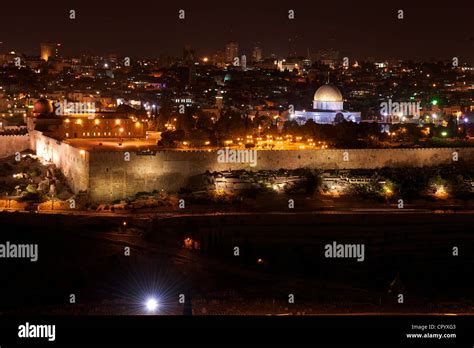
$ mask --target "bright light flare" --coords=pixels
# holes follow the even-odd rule
[[[158,301],[154,297],[150,298],[146,301],[145,305],[148,312],[154,312],[158,309],[159,305]]]

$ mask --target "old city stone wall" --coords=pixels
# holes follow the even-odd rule
[[[30,134],[31,141],[30,148],[35,151],[37,155],[44,159],[53,163],[63,172],[72,190],[76,193],[82,190],[88,190],[89,186],[89,154],[85,151],[80,150],[62,142],[46,136],[38,131],[31,131]]]
[[[326,150],[270,151],[258,151],[257,164],[254,168],[248,164],[218,163],[216,151],[160,151],[153,155],[140,155],[130,152],[130,161],[125,161],[123,152],[93,152],[89,154],[89,185],[91,198],[101,200],[110,200],[127,197],[141,191],[161,190],[171,192],[176,191],[187,184],[190,177],[208,171],[216,171],[246,169],[255,171],[262,170],[295,169],[305,167],[317,169],[374,169],[384,167],[413,167],[434,166],[452,163],[453,152],[457,152],[460,160],[474,162],[474,148],[438,148],[422,149],[372,149]],[[343,160],[347,151],[348,161]]]
[[[13,155],[17,152],[21,152],[26,150],[30,148],[30,138],[28,134],[24,135],[0,135],[0,158],[7,157]]]
[[[453,163],[453,153],[457,151],[459,160],[474,163],[474,148],[435,148],[397,149],[299,150],[293,151],[281,150],[267,150],[257,151],[257,164],[253,167],[246,163],[219,163],[217,151],[188,151],[164,150],[152,155],[141,155],[136,152],[130,152],[130,161],[125,160],[125,152],[90,152],[73,147],[67,144],[44,135],[38,131],[30,131],[29,135],[21,136],[0,136],[0,154],[12,155],[17,151],[32,149],[42,158],[53,163],[61,169],[74,192],[88,190],[92,199],[108,201],[134,195],[138,191],[157,191],[174,192],[187,185],[190,177],[207,172],[244,169],[253,171],[303,168],[324,169],[375,169],[383,167],[415,167],[434,166]]]

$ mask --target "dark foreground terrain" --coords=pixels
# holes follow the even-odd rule
[[[0,243],[36,243],[40,246],[38,262],[21,259],[0,259],[0,314],[146,314],[144,303],[149,296],[158,298],[160,305],[157,314],[279,314],[378,313],[472,313],[474,306],[474,280],[473,276],[474,256],[474,213],[439,213],[413,212],[337,212],[313,213],[214,214],[195,216],[147,216],[136,218],[113,216],[87,216],[17,213],[3,213],[0,217],[1,228]],[[365,244],[365,257],[363,262],[348,258],[325,258],[325,245],[335,242]],[[453,256],[453,247],[459,248],[459,256]],[[400,292],[404,298],[404,303],[397,303]],[[186,305],[179,302],[180,294],[184,295]],[[294,295],[294,304],[288,301],[290,295]],[[72,293],[76,303],[70,303]]]

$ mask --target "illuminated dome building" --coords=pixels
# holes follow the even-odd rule
[[[300,124],[304,124],[308,119],[312,119],[315,123],[324,124],[332,124],[339,123],[345,120],[359,123],[361,119],[361,115],[360,112],[351,112],[343,110],[343,98],[341,93],[338,88],[330,84],[326,84],[322,86],[315,92],[313,100],[313,111],[296,111],[290,115],[291,119],[295,120]]]
[[[342,95],[339,90],[335,86],[328,84],[322,86],[315,92],[313,101],[313,105],[314,109],[319,110],[343,110],[343,100]]]

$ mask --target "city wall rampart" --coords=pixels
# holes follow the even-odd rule
[[[248,163],[219,163],[217,150],[199,150],[162,150],[155,153],[142,153],[134,151],[92,151],[82,150],[47,136],[38,131],[30,131],[29,135],[0,136],[0,157],[5,157],[29,149],[35,151],[38,156],[53,163],[61,169],[74,192],[85,190],[89,192],[92,199],[108,201],[128,197],[142,191],[152,191],[175,192],[189,183],[190,177],[208,172],[245,169],[250,171],[307,168],[326,170],[333,169],[375,169],[385,167],[429,167],[455,163],[455,159],[474,164],[474,148],[427,148],[405,149],[372,149],[276,150],[258,150],[256,165],[252,166]]]
[[[85,191],[89,189],[89,154],[88,152],[71,146],[65,143],[44,135],[38,131],[30,131],[30,137],[31,143],[30,148],[35,151],[38,156],[45,160],[53,163],[59,168],[60,168],[67,180],[72,190],[76,193],[80,191]]]
[[[257,151],[257,164],[253,167],[246,163],[218,163],[217,151],[159,151],[152,155],[140,155],[131,151],[128,162],[124,152],[90,152],[89,183],[91,197],[101,200],[110,200],[127,197],[141,191],[155,191],[174,192],[186,186],[190,177],[210,171],[238,170],[242,169],[255,171],[262,170],[294,169],[298,168],[329,169],[375,169],[385,167],[416,167],[435,166],[453,163],[453,158],[457,157],[459,161],[474,162],[474,148],[419,148],[415,149],[393,149],[303,150],[289,151],[267,150]]]
[[[47,136],[38,131],[31,131],[28,136],[10,136],[0,137],[0,153],[13,154],[21,149],[32,149],[42,158],[53,163],[61,169],[75,193],[85,189],[89,192],[92,199],[107,201],[128,197],[142,191],[154,191],[175,192],[188,184],[191,177],[210,171],[246,170],[250,171],[307,168],[326,170],[335,169],[375,169],[385,167],[425,167],[451,164],[456,159],[474,164],[474,148],[427,148],[405,149],[360,149],[288,150],[258,150],[256,165],[252,166],[248,163],[219,163],[217,150],[191,150],[187,151],[173,150],[163,150],[152,153],[142,153],[134,151],[91,151],[83,150]]]
[[[0,158],[8,157],[13,155],[17,152],[21,152],[26,150],[30,148],[30,137],[27,133],[26,135],[0,135]]]

